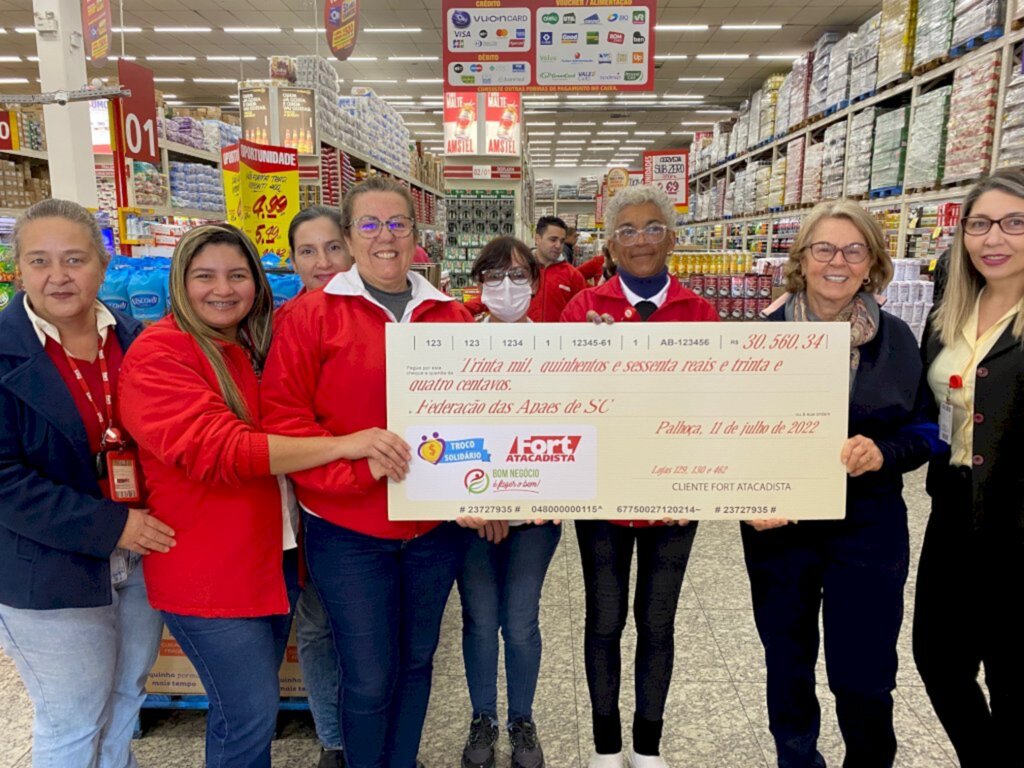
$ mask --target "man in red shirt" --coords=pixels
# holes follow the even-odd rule
[[[586,287],[586,281],[576,268],[565,260],[563,250],[567,228],[564,220],[553,216],[543,216],[538,220],[534,236],[536,256],[541,266],[541,275],[537,292],[534,296],[527,314],[530,320],[537,322],[558,322],[562,311],[572,298]]]

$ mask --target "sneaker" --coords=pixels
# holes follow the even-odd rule
[[[623,768],[623,754],[620,752],[613,754],[600,754],[594,753],[588,762],[587,768]]]
[[[627,754],[626,763],[629,768],[669,768],[665,760],[659,756],[651,756],[639,755],[631,748]]]
[[[530,720],[519,718],[510,723],[508,728],[512,751],[511,768],[544,768],[545,764],[543,753],[536,731],[536,725]]]
[[[335,750],[328,750],[322,747],[318,763],[316,768],[345,768],[346,765],[343,751],[339,749]]]
[[[485,715],[476,718],[471,722],[469,734],[463,753],[461,764],[462,768],[494,768],[495,762],[494,747],[498,738],[498,725],[489,717]]]

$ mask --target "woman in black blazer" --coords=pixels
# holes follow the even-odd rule
[[[925,536],[918,572],[913,636],[915,660],[930,698],[964,768],[1004,768],[1024,766],[1024,747],[1018,734],[1024,721],[1024,636],[1020,629],[1020,610],[1024,600],[1024,171],[1006,168],[977,183],[966,196],[957,237],[950,256],[948,280],[941,305],[933,315],[923,343],[927,377],[948,449],[929,465],[927,488],[932,498],[932,510]],[[988,699],[976,678],[983,663]]]
[[[173,532],[135,503],[118,503],[107,477],[97,470],[106,466],[104,449],[113,448],[120,421],[115,397],[121,356],[141,330],[141,324],[108,308],[96,299],[109,259],[94,217],[77,203],[50,199],[33,206],[18,219],[14,231],[14,258],[25,288],[0,315],[0,647],[12,657],[35,707],[33,764],[42,766],[132,766],[130,740],[144,695],[143,686],[158,649],[163,621],[148,603],[138,558],[145,553],[173,546]]]

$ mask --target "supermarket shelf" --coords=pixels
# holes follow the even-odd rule
[[[377,161],[364,154],[325,136],[320,141],[345,153],[351,157],[386,174],[405,181],[425,191],[438,197],[444,197],[444,192],[433,187],[405,173],[383,166]],[[310,156],[311,159],[317,156]]]
[[[0,208],[0,217],[7,218],[16,218],[26,209],[20,208]]]
[[[161,139],[159,143],[161,148],[173,153],[182,155],[219,164],[221,159],[219,151],[216,153]]]
[[[14,150],[0,149],[0,154],[13,155],[11,156],[40,160],[48,160],[47,153],[44,151],[25,149]]]
[[[222,210],[218,211],[210,211],[197,209],[172,207],[157,207],[153,208],[141,207],[144,212],[152,211],[152,215],[172,217],[180,217],[209,220],[214,221],[223,221],[226,217],[226,211]]]

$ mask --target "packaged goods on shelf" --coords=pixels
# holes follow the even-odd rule
[[[822,166],[825,148],[825,143],[812,143],[807,145],[804,151],[803,180],[798,198],[802,204],[812,204],[822,200],[822,185],[823,171]],[[787,199],[789,194],[787,189]]]
[[[535,199],[542,200],[549,200],[554,199],[554,186],[552,180],[547,178],[538,178],[535,180],[534,193]]]
[[[871,163],[871,190],[875,190],[902,186],[904,166],[906,153],[909,106],[904,106],[877,115],[874,132],[874,144]]]
[[[813,63],[814,51],[812,50],[797,58],[793,65],[790,96],[789,123],[788,129],[798,125],[808,117],[809,113],[810,84],[813,73]]]
[[[917,0],[883,0],[879,33],[879,43],[877,85],[882,86],[902,79],[910,74],[913,64],[915,24],[916,20]]]
[[[579,182],[579,197],[585,199],[592,199],[596,197],[600,187],[600,179],[596,176],[582,176]]]
[[[766,210],[769,206],[772,178],[775,172],[773,163],[763,163],[757,169],[755,175],[755,210],[759,211]],[[784,170],[781,177],[784,179]]]
[[[217,168],[201,164],[177,162],[170,162],[169,167],[171,205],[178,208],[190,208],[218,213],[224,210],[225,206],[221,173]]]
[[[168,118],[158,118],[158,127],[163,126],[159,134],[171,142],[201,150],[206,150],[206,136],[201,119],[185,116],[176,116]]]
[[[241,127],[218,120],[203,120],[202,125],[204,136],[204,149],[213,152],[218,152],[222,148],[238,142],[241,137]]]
[[[761,89],[757,89],[751,97],[750,102],[749,123],[747,145],[747,149],[757,145],[759,141],[759,134],[761,118],[760,116],[761,102]]]
[[[113,166],[107,163],[94,165],[96,177],[97,191],[97,206],[100,211],[112,211],[117,209],[115,181],[113,175]]]
[[[788,161],[786,155],[781,155],[771,164],[771,172],[769,180],[769,189],[767,203],[767,207],[772,208],[780,207],[786,203],[786,185]]]
[[[748,184],[749,164],[748,167],[736,171],[733,177],[733,181],[729,188],[732,193],[732,215],[738,216],[743,215],[752,210],[748,192]]]
[[[735,215],[735,192],[737,184],[735,176],[732,183],[727,184],[725,188],[725,193],[723,197],[722,212],[722,217],[731,217]]]
[[[163,207],[169,205],[168,179],[163,173],[161,168],[148,163],[136,161],[132,163],[132,183],[135,205],[145,207]],[[220,175],[218,171],[218,181]]]
[[[1013,0],[1015,4],[1012,14],[1012,20],[1017,24],[1024,22],[1024,0]]]
[[[806,136],[801,136],[786,143],[786,164],[784,190],[784,204],[789,205],[801,203],[805,168],[804,170],[806,152],[805,147]]]
[[[556,199],[561,200],[575,200],[580,198],[579,189],[579,184],[559,184],[556,191],[557,192]]]
[[[825,109],[835,107],[840,108],[846,105],[849,97],[852,52],[856,44],[856,33],[850,33],[841,38],[832,48],[830,55],[825,101]]]
[[[339,97],[338,102],[341,112],[341,142],[376,161],[383,169],[404,173],[410,166],[409,148],[410,134],[401,117],[393,107],[368,88],[353,88],[350,96]]]
[[[829,200],[842,197],[845,171],[846,155],[847,121],[843,120],[829,126],[824,132],[821,168],[821,200]]]
[[[51,196],[50,174],[47,166],[24,159],[7,159],[0,154],[0,208],[25,208]]]
[[[894,278],[887,287],[885,293],[886,300],[881,309],[891,315],[900,318],[910,326],[916,337],[920,341],[927,318],[933,306],[934,290],[934,283],[926,278],[921,277],[922,268],[927,263],[922,259],[912,258],[894,259]]]
[[[745,102],[740,105],[738,118],[729,137],[729,143],[728,154],[734,156],[741,153],[745,150],[746,144],[747,129],[749,118],[749,103]]]
[[[779,91],[785,76],[781,74],[775,74],[765,80],[760,90],[761,95],[759,117],[758,143],[773,139],[776,132],[776,109]]]
[[[717,180],[715,185],[713,201],[713,209],[712,214],[714,218],[721,219],[724,215],[724,209],[726,194],[726,180],[724,177]]]
[[[873,16],[859,27],[856,36],[856,42],[851,52],[850,93],[850,99],[856,99],[870,94],[875,90],[877,82],[877,76],[881,18],[881,12]]]
[[[776,116],[776,135],[782,135],[788,130],[790,123],[790,113],[793,75],[790,72],[785,75],[782,84],[779,89],[777,101]]]
[[[957,181],[975,178],[988,171],[992,159],[994,126],[999,85],[1000,61],[1000,51],[994,51],[957,68],[955,72],[950,100],[944,175],[943,181]]]
[[[871,179],[871,161],[875,120],[878,109],[871,107],[853,115],[850,126],[849,143],[846,149],[846,196],[866,195],[869,191]]]
[[[811,74],[809,90],[808,111],[808,116],[814,116],[823,112],[826,106],[829,78],[831,53],[839,38],[838,32],[826,32],[817,41],[814,49],[813,68]]]
[[[560,217],[565,223],[567,227],[576,228],[578,215],[575,213],[561,213]]]
[[[759,314],[767,308],[771,301],[772,286],[770,277],[757,275],[752,272],[754,253],[740,251],[674,253],[670,259],[670,273],[676,275],[689,289],[709,302],[723,321],[752,321],[759,319]]]
[[[495,236],[513,234],[515,230],[516,195],[512,191],[498,190],[450,190],[446,198],[447,218],[444,257],[440,266],[450,274],[452,293],[461,297],[463,289],[473,286],[469,274],[470,268],[480,248]],[[534,211],[541,210],[539,205]]]
[[[342,116],[338,98],[340,94],[339,90],[336,70],[329,60],[321,56],[305,55],[294,58],[294,83],[303,87],[312,88],[315,94],[317,127],[321,137],[340,141],[342,137]],[[270,66],[273,72],[273,61]]]
[[[1024,166],[1024,73],[1017,67],[1007,86],[1003,107],[1003,120],[998,159],[999,167],[1016,166]]]
[[[18,136],[20,149],[36,151],[46,151],[46,145],[45,130],[42,111],[40,107],[31,107],[11,110],[12,117],[17,123]]]
[[[956,0],[951,45],[956,47],[974,38],[988,33],[993,34],[1001,34],[1004,17],[1004,9],[1003,0]]]
[[[913,64],[916,67],[947,56],[950,48],[953,29],[953,12],[954,0],[918,0],[918,8],[915,35]]]
[[[909,134],[904,187],[908,189],[918,189],[932,187],[942,180],[945,157],[946,129],[948,115],[951,86],[944,86],[918,97],[910,127]]]
[[[725,161],[728,154],[729,141],[732,128],[732,124],[728,122],[721,121],[714,123],[711,150],[711,161],[713,166]]]
[[[596,218],[595,214],[577,214],[577,228],[580,230],[596,230]]]
[[[921,205],[908,211],[906,234],[907,238],[905,254],[907,258],[922,258],[926,264],[937,258],[952,245],[961,213],[962,207],[960,203],[942,202]]]
[[[535,219],[538,219],[543,216],[554,216],[554,205],[541,204],[534,206]]]

